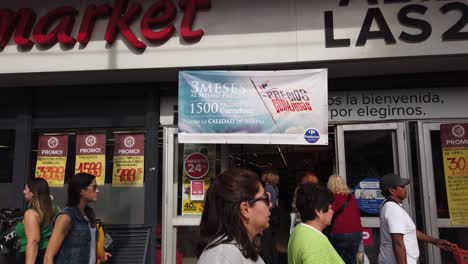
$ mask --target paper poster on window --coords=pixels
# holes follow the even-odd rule
[[[216,152],[215,145],[191,144],[185,144],[184,147],[183,157],[182,182],[182,215],[194,215],[201,214],[203,211],[204,201],[206,193],[211,183],[215,178]]]
[[[144,150],[145,138],[144,134],[115,134],[114,158],[113,173],[113,178],[112,185],[123,187],[127,186],[136,187],[141,187],[144,183]]]
[[[96,181],[98,185],[103,185],[105,181],[105,169],[106,161],[105,157],[106,151],[106,135],[103,133],[98,133],[96,134],[78,134],[76,137],[76,152],[75,173],[88,173],[96,176]]]
[[[184,143],[255,144],[286,144],[309,145],[328,145],[327,69],[315,69],[313,70],[275,71],[183,71],[179,73],[179,102],[178,107],[179,121],[179,142]]]
[[[379,179],[375,178],[366,178],[361,181],[355,186],[355,197],[358,204],[359,209],[364,212],[370,214],[378,215],[380,212],[380,208],[382,204],[385,199],[381,192],[380,187],[380,183]]]
[[[68,135],[55,135],[53,136],[39,136],[38,150],[36,167],[35,174],[35,178],[41,178],[46,179],[50,187],[62,187],[64,184],[66,164],[67,160],[68,140]]]
[[[445,180],[446,184],[448,205],[449,208],[450,220],[453,225],[464,225],[468,224],[468,203],[466,202],[468,199],[468,124],[442,124],[440,128],[444,167]]]

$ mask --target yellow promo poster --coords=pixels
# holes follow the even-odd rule
[[[182,215],[197,215],[203,213],[204,198],[209,187],[216,174],[216,152],[215,145],[184,144],[182,176]]]
[[[116,134],[115,138],[113,174],[113,178],[112,185],[119,187],[142,187],[144,184],[144,145],[145,139],[144,134]]]
[[[65,173],[67,159],[68,139],[68,135],[56,135],[52,136],[39,136],[38,153],[35,174],[35,178],[41,178],[45,179],[48,183],[50,187],[61,187],[64,185]]]
[[[442,124],[440,130],[443,155],[444,169],[448,203],[449,208],[450,220],[453,225],[464,225],[468,224],[468,203],[466,202],[468,199],[468,124]]]
[[[106,161],[105,157],[106,149],[106,135],[103,133],[99,133],[97,134],[78,134],[76,138],[76,152],[75,173],[88,173],[96,176],[96,181],[98,185],[103,185],[105,182],[105,169]]]

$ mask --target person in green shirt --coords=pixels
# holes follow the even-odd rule
[[[59,212],[59,208],[53,205],[52,199],[50,195],[50,190],[47,181],[41,178],[33,178],[27,183],[23,192],[26,200],[29,204],[28,208],[24,214],[23,221],[17,224],[15,231],[19,242],[19,248],[17,256],[17,263],[34,264],[42,264],[44,256],[52,231],[51,224],[55,215]]]
[[[321,185],[315,184],[303,184],[298,189],[295,205],[302,221],[302,223],[296,226],[290,237],[288,245],[288,264],[344,264],[344,262],[334,248],[327,238],[322,232],[331,222],[333,211],[330,206],[334,199],[333,194]]]

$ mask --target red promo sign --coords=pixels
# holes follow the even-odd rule
[[[68,136],[64,135],[58,135],[56,136],[40,136],[39,138],[38,149],[38,156],[48,156],[63,157],[67,157],[68,140]]]
[[[134,0],[128,8],[128,0],[115,0],[114,5],[105,4],[98,6],[94,4],[88,5],[83,15],[76,39],[71,34],[75,25],[75,20],[79,15],[79,11],[71,6],[65,6],[57,8],[36,20],[37,14],[30,8],[22,8],[15,12],[7,8],[0,9],[0,49],[4,48],[8,43],[14,31],[14,40],[17,45],[26,48],[30,48],[36,43],[41,45],[50,46],[59,43],[64,45],[73,46],[77,42],[83,45],[87,45],[93,32],[96,21],[107,17],[109,20],[104,38],[108,44],[113,44],[119,33],[134,47],[138,49],[144,49],[148,46],[135,35],[130,26],[141,15],[142,5]],[[150,42],[164,43],[176,32],[173,24],[177,11],[175,4],[170,0],[160,0],[147,9],[140,22],[140,31],[143,37]],[[184,40],[193,42],[200,40],[204,33],[203,29],[192,30],[192,25],[195,19],[197,10],[211,8],[211,0],[179,0],[179,7],[184,12],[180,28],[181,35]],[[156,27],[163,27],[159,32],[152,29]],[[30,39],[31,31],[33,40]]]
[[[185,158],[184,165],[184,170],[187,175],[191,178],[196,179],[200,179],[202,178],[208,173],[209,169],[209,161],[207,157],[201,153],[191,153]]]
[[[373,230],[370,228],[363,228],[363,242],[364,246],[372,246],[374,244],[373,235]]]
[[[77,155],[105,155],[106,151],[106,136],[103,132],[98,134],[78,134],[76,140],[76,149]]]
[[[48,181],[49,185],[53,187],[58,187],[63,186],[64,182],[67,156],[68,142],[68,135],[57,135],[55,136],[40,136],[39,139],[37,161],[35,174],[37,178],[42,178]]]
[[[203,195],[204,193],[204,181],[191,181],[191,195]]]

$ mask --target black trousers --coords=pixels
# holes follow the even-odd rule
[[[44,255],[45,253],[45,249],[40,249],[42,250],[38,250],[38,255],[37,255],[35,264],[43,264]],[[25,264],[25,257],[26,257],[25,253],[18,252],[16,258],[16,264]]]
[[[263,233],[261,243],[261,256],[265,263],[266,264],[278,264],[278,253],[276,249],[276,233],[274,227],[270,227],[263,231]]]

